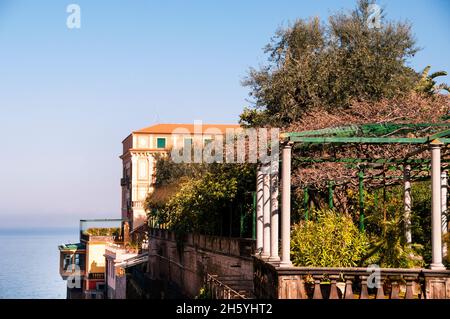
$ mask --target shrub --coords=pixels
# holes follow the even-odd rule
[[[340,214],[331,210],[314,211],[318,219],[314,221],[302,221],[295,225],[292,232],[291,241],[291,253],[293,263],[297,266],[338,267],[354,267],[360,265],[369,248],[369,241],[365,233],[361,233],[353,222],[351,217],[345,214]]]
[[[444,257],[444,264],[448,269],[450,266],[450,233],[446,233],[443,237],[443,243],[447,245],[447,252],[445,256]]]
[[[397,216],[389,220],[383,221],[381,225],[382,229],[382,235],[373,237],[372,247],[367,256],[371,256],[375,257],[373,263],[385,268],[411,268],[420,267],[424,265],[423,257],[419,254],[423,252],[423,246],[419,244],[409,244],[404,242],[404,239],[402,225],[402,220]]]
[[[114,227],[112,228],[89,228],[84,231],[85,234],[92,236],[118,236],[120,233],[120,228]]]

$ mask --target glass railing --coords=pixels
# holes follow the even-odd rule
[[[87,219],[83,220],[80,220],[80,237],[94,236],[98,236],[117,237],[115,238],[121,237],[121,228],[123,220],[121,219]]]

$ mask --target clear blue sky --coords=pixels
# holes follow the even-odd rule
[[[334,10],[353,8],[355,1],[309,0],[279,1],[137,1],[51,0],[44,1],[0,0],[0,132],[1,136],[0,177],[0,227],[76,225],[78,219],[85,217],[118,217],[120,213],[120,186],[121,164],[119,158],[122,140],[130,131],[159,122],[192,122],[196,119],[206,122],[237,122],[239,113],[245,105],[248,91],[239,84],[249,67],[265,61],[262,49],[277,28],[295,19],[318,15],[324,19]],[[423,49],[411,62],[418,71],[430,63],[435,70],[450,70],[449,51],[450,2],[445,0],[427,1],[378,1],[386,10],[388,18],[407,20],[413,23],[418,43]],[[66,26],[66,5],[77,2],[81,8],[81,30],[69,30]]]

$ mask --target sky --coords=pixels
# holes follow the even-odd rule
[[[354,7],[356,1],[314,0],[183,1],[53,0],[0,0],[0,181],[0,227],[72,227],[82,218],[120,217],[121,142],[131,131],[157,123],[192,123],[195,119],[207,123],[237,123],[243,107],[248,105],[248,89],[240,85],[250,67],[256,67],[266,61],[263,48],[278,29],[299,18],[318,16],[325,19],[336,10],[348,10]],[[387,18],[411,22],[418,44],[422,49],[409,64],[418,71],[430,64],[433,70],[450,70],[448,34],[450,30],[450,0],[377,1],[386,10]],[[81,9],[81,29],[69,29],[66,24],[68,4],[78,4]]]

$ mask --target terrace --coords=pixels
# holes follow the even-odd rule
[[[258,171],[257,186],[257,248],[261,253],[256,255],[254,260],[255,274],[255,295],[260,298],[337,299],[386,299],[450,299],[450,271],[443,265],[443,256],[446,251],[443,246],[443,233],[448,233],[447,204],[447,190],[448,184],[446,171],[449,164],[450,122],[436,123],[370,124],[336,127],[307,131],[282,134],[281,205],[280,215],[276,199],[271,203],[271,198],[278,198],[278,188],[271,185],[278,185],[278,174],[270,173],[269,164],[261,164]],[[375,193],[379,189],[384,190],[391,186],[403,186],[403,208],[404,240],[409,246],[415,242],[411,235],[411,183],[416,181],[431,180],[431,249],[432,255],[429,268],[379,268],[375,271],[368,268],[348,267],[313,267],[295,266],[291,261],[291,161],[296,164],[296,186],[302,190],[304,195],[304,221],[310,220],[309,196],[315,194],[328,195],[328,209],[346,210],[340,207],[336,193],[350,188],[357,189],[359,200],[358,215],[360,232],[365,233],[367,220],[365,206],[364,189]],[[368,283],[376,281],[376,288]],[[279,251],[278,242],[282,245]]]
[[[80,221],[80,241],[85,243],[89,241],[104,242],[123,242],[123,235],[121,230],[121,226],[123,221],[122,219],[85,219]]]

